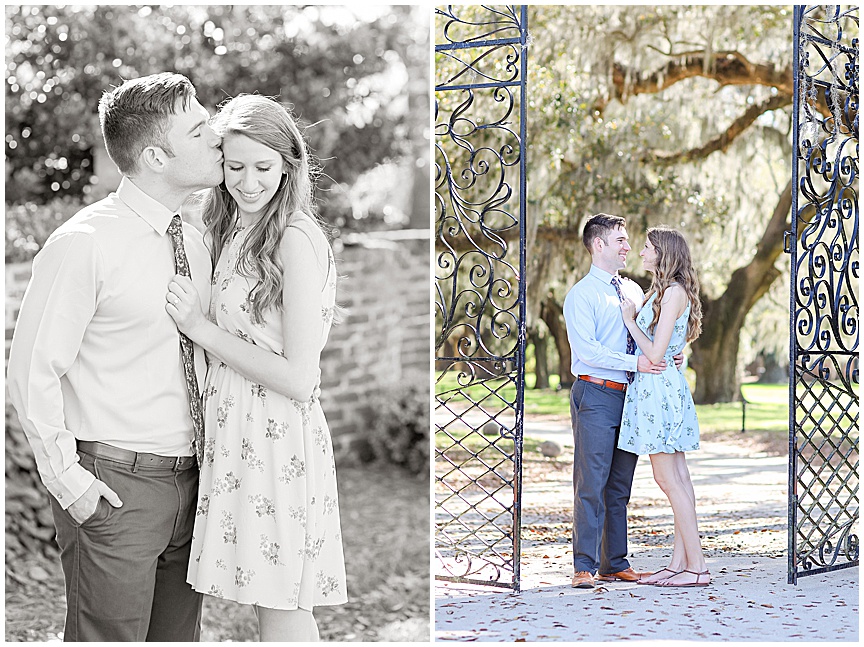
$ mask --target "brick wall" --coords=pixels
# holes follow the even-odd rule
[[[428,385],[430,372],[430,263],[428,230],[409,230],[348,236],[334,245],[341,280],[337,294],[338,302],[347,310],[343,322],[333,327],[322,357],[322,402],[336,445],[342,450],[362,439],[374,413],[369,403],[370,398],[396,385],[410,381]],[[15,321],[30,274],[30,263],[6,265],[6,333],[5,356],[7,361]]]
[[[349,444],[363,439],[373,414],[369,399],[399,384],[413,382],[429,386],[431,361],[431,298],[429,238],[428,230],[413,239],[400,236],[388,239],[363,236],[348,237],[349,244],[336,254],[339,273],[342,278],[337,293],[337,300],[347,311],[343,322],[333,327],[322,357],[322,390],[321,401],[336,444]]]

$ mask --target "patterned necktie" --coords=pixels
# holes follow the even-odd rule
[[[615,289],[619,299],[622,303],[625,300],[621,288],[621,279],[616,275],[612,277],[611,282]],[[635,354],[636,346],[635,342],[628,329],[627,332],[627,347],[626,354]],[[626,371],[626,376],[628,383],[632,383],[635,377],[635,373],[631,371]]]
[[[180,332],[180,344],[187,391],[190,407],[190,414],[193,422],[194,434],[194,449],[199,466],[203,464],[204,430],[202,404],[199,393],[197,378],[194,365],[194,353],[192,341],[184,334]],[[171,238],[174,250],[175,269],[177,274],[191,278],[191,275],[184,247],[180,215],[174,215],[167,231]]]

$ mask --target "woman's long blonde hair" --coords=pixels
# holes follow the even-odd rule
[[[702,332],[702,309],[699,294],[700,290],[698,277],[692,262],[689,246],[681,233],[676,230],[662,226],[649,229],[646,235],[656,251],[656,262],[651,287],[645,299],[645,303],[655,294],[657,295],[652,306],[653,318],[649,326],[649,332],[653,333],[659,318],[662,300],[666,289],[673,283],[677,283],[685,290],[690,306],[686,337],[687,342],[697,339]]]
[[[245,277],[259,280],[248,296],[252,321],[260,324],[263,320],[263,313],[271,308],[282,309],[282,281],[283,267],[278,253],[283,233],[300,211],[326,232],[315,212],[313,196],[314,182],[318,169],[312,160],[305,141],[295,120],[287,108],[275,100],[264,96],[247,94],[238,96],[222,104],[212,123],[213,130],[223,137],[234,134],[243,135],[277,152],[283,160],[285,171],[278,189],[265,208],[263,215],[252,227],[241,247],[237,262],[237,272]],[[223,184],[209,191],[204,198],[202,215],[211,246],[210,252],[214,267],[222,251],[229,242],[239,219],[237,205]]]

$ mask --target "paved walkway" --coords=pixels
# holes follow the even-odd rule
[[[706,588],[670,589],[615,582],[591,590],[571,589],[572,553],[569,544],[569,520],[572,509],[571,461],[572,449],[568,426],[553,422],[529,423],[525,434],[571,446],[557,462],[526,464],[523,498],[522,593],[516,594],[503,589],[436,582],[436,641],[604,641],[637,640],[794,641],[858,641],[859,604],[857,567],[799,579],[797,587],[787,584],[786,542],[787,486],[786,458],[761,454],[731,444],[706,442],[688,458],[695,488],[703,545],[714,581]],[[638,570],[656,570],[668,564],[672,515],[664,496],[652,479],[649,460],[641,459],[637,468],[630,508],[631,561]]]

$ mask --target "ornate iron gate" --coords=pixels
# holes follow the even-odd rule
[[[791,254],[790,335],[790,385],[789,548],[788,579],[792,585],[802,576],[859,565],[858,451],[858,237],[858,7],[796,6],[794,12],[793,186],[792,227],[785,250]]]
[[[525,174],[527,8],[474,6],[436,8],[436,323],[435,500],[437,579],[519,589],[521,470],[525,341]]]

